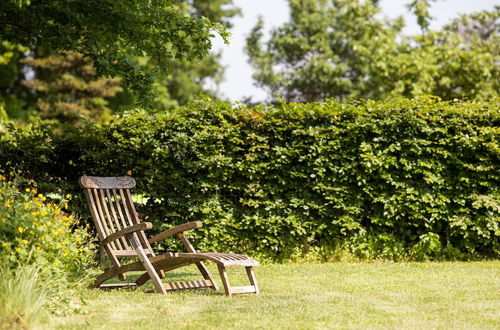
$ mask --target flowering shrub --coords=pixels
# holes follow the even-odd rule
[[[91,247],[89,243],[89,235],[86,228],[77,228],[78,220],[74,215],[64,212],[68,207],[67,203],[71,199],[71,195],[67,195],[57,202],[37,192],[37,188],[27,188],[20,190],[13,181],[7,181],[4,175],[0,175],[0,260],[3,265],[10,265],[12,269],[19,265],[34,264],[39,267],[45,272],[66,274],[68,276],[80,274],[91,259]]]

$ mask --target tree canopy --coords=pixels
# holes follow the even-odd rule
[[[413,1],[408,5],[417,17],[423,34],[408,37],[403,35],[404,22],[402,18],[392,20],[380,18],[380,9],[375,1],[349,0],[289,0],[290,10],[290,21],[272,31],[270,41],[263,42],[263,20],[259,21],[248,37],[246,50],[256,71],[254,78],[258,86],[267,89],[271,94],[276,91],[289,101],[317,101],[332,97],[342,99],[371,98],[378,99],[393,96],[411,97],[422,94],[432,94],[446,99],[461,98],[486,98],[497,95],[499,91],[499,48],[500,42],[498,22],[500,7],[491,12],[464,15],[439,31],[429,31],[428,0]]]
[[[105,118],[104,112],[119,112],[137,105],[156,110],[173,109],[192,100],[199,94],[217,95],[206,86],[213,86],[222,80],[224,68],[219,62],[220,54],[210,52],[210,38],[217,32],[225,38],[233,16],[239,14],[239,10],[232,4],[232,0],[212,0],[142,1],[98,1],[95,6],[90,6],[88,1],[73,0],[69,7],[56,1],[9,1],[0,4],[0,99],[10,117],[25,119],[32,113],[38,113],[47,118],[55,117],[78,122],[78,115]],[[98,80],[113,81],[113,91],[106,91],[107,85],[103,84],[100,94],[82,96],[81,89],[65,88],[71,94],[69,104],[87,104],[83,107],[73,107],[65,115],[62,107],[53,107],[66,92],[55,86],[67,86],[57,74],[62,74],[73,82],[85,80],[85,84],[96,85]],[[106,95],[98,107],[95,102],[89,103],[87,96],[100,98]],[[79,56],[86,66],[72,65],[74,58]],[[47,82],[52,88],[41,88]],[[93,72],[89,77],[87,68]],[[41,18],[33,21],[29,17]],[[72,68],[64,72],[64,67]],[[43,67],[36,65],[42,63]]]
[[[215,31],[225,39],[228,35],[224,25],[218,22],[213,22],[205,16],[189,15],[190,6],[187,2],[168,0],[83,0],[61,1],[26,0],[5,0],[0,3],[0,35],[1,39],[33,49],[42,48],[53,51],[74,51],[92,59],[99,75],[119,76],[124,84],[131,87],[139,94],[146,94],[154,80],[155,73],[168,73],[170,69],[169,65],[173,59],[194,61],[199,60],[207,55],[211,46],[210,39]],[[137,57],[146,57],[154,66],[154,70],[148,70],[138,62]],[[194,6],[203,7],[204,1],[193,1]],[[208,9],[216,10],[205,3]],[[223,3],[228,1],[217,1]]]

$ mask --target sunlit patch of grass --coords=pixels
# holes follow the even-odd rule
[[[33,266],[21,266],[14,271],[8,270],[4,267],[0,269],[0,329],[27,328],[31,328],[48,318],[48,314],[46,307],[51,290],[41,278],[38,269]]]
[[[465,263],[346,263],[265,265],[258,267],[256,271],[261,290],[261,295],[244,295],[229,297],[209,289],[174,292],[166,295],[155,294],[150,284],[139,289],[104,291],[93,290],[89,295],[82,314],[56,318],[53,326],[59,328],[125,328],[129,329],[228,328],[289,328],[296,329],[327,328],[428,328],[497,329],[500,322],[500,261]],[[199,278],[193,267],[177,270],[169,279],[174,280]],[[231,269],[230,278],[236,284],[244,284],[245,275],[237,269]],[[218,278],[216,268],[210,266],[213,275]]]

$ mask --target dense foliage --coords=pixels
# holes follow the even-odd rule
[[[74,291],[85,286],[89,278],[87,274],[89,266],[93,261],[94,249],[90,242],[91,237],[87,231],[88,226],[80,225],[74,214],[68,214],[67,209],[71,196],[44,195],[32,186],[26,186],[26,181],[21,185],[17,176],[22,173],[0,173],[0,329],[29,328],[40,326],[40,322],[47,319],[50,312],[58,314],[77,311],[80,302]],[[8,182],[4,174],[12,179]]]
[[[22,62],[37,70],[36,79],[22,81],[23,85],[34,91],[37,98],[36,105],[39,115],[43,118],[57,119],[62,122],[78,123],[83,117],[97,119],[108,118],[111,114],[111,110],[108,106],[109,100],[121,90],[118,79],[103,78],[95,79],[96,72],[91,60],[76,52],[67,52],[60,55],[52,55],[43,57],[22,59]]]
[[[365,0],[290,0],[290,20],[272,31],[270,40],[263,41],[263,20],[259,21],[247,39],[247,51],[250,61],[256,70],[254,78],[259,86],[267,90],[272,98],[276,90],[289,101],[302,102],[321,101],[327,98],[352,99],[366,98],[381,99],[397,96],[412,97],[424,94],[435,95],[448,100],[456,98],[488,98],[498,96],[500,89],[500,74],[498,60],[500,53],[500,6],[488,11],[462,16],[438,31],[427,30],[430,18],[428,13],[429,0],[415,0],[408,3],[422,28],[422,34],[415,36],[406,36],[402,33],[404,25],[402,18],[394,20],[383,19],[376,1]]]
[[[168,70],[168,61],[172,59],[199,59],[207,55],[211,45],[210,38],[215,30],[225,38],[228,34],[223,26],[204,17],[193,17],[186,13],[187,5],[182,2],[153,0],[147,2],[140,0],[118,1],[114,0],[98,1],[81,0],[68,2],[48,1],[26,1],[9,0],[0,2],[0,39],[35,49],[41,47],[52,50],[78,52],[93,59],[99,72],[108,75],[122,77],[125,83],[139,90],[144,90],[145,85],[149,85],[152,72],[146,72],[139,67],[136,57],[147,56],[158,65],[157,69],[164,72]]]
[[[105,118],[110,111],[115,113],[132,108],[137,104],[157,110],[172,109],[191,100],[201,93],[216,96],[215,86],[221,81],[224,69],[219,62],[221,54],[209,53],[214,32],[226,38],[231,18],[239,12],[230,0],[196,0],[154,1],[146,3],[141,1],[73,1],[69,4],[43,1],[9,1],[0,2],[0,102],[4,103],[8,115],[12,118],[24,120],[32,114],[73,120],[78,124],[78,115],[82,114],[93,120]],[[113,97],[119,89],[119,94]]]
[[[106,125],[92,125],[79,129],[71,128],[54,130],[38,123],[24,129],[10,129],[1,142],[0,162],[17,166],[41,183],[53,182],[54,186],[40,184],[40,189],[57,189],[82,195],[75,182],[82,174],[108,176],[133,175],[139,184],[135,192],[143,195],[141,213],[154,221],[157,231],[188,221],[201,220],[207,225],[193,236],[202,250],[240,251],[275,259],[283,259],[311,253],[327,258],[343,250],[360,258],[409,259],[499,257],[500,186],[499,101],[450,103],[429,98],[411,100],[401,99],[387,102],[368,101],[358,104],[341,104],[334,101],[318,104],[281,104],[275,107],[246,108],[208,100],[182,108],[174,114],[168,113],[148,114],[142,111],[131,112]],[[86,208],[82,202],[81,213]]]

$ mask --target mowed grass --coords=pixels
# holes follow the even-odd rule
[[[177,292],[161,295],[152,293],[152,286],[136,289],[105,291],[91,290],[81,314],[52,319],[52,327],[65,329],[229,329],[264,328],[301,329],[342,328],[383,328],[500,329],[500,260],[487,262],[405,263],[345,263],[264,265],[257,268],[256,273],[261,290],[261,295],[239,295],[232,297],[225,297],[222,290],[218,292],[207,289]],[[175,280],[196,278],[196,267],[179,270],[174,275]],[[230,278],[237,284],[242,284],[247,280],[243,270],[231,269]],[[218,280],[218,274],[212,266],[212,273]]]

